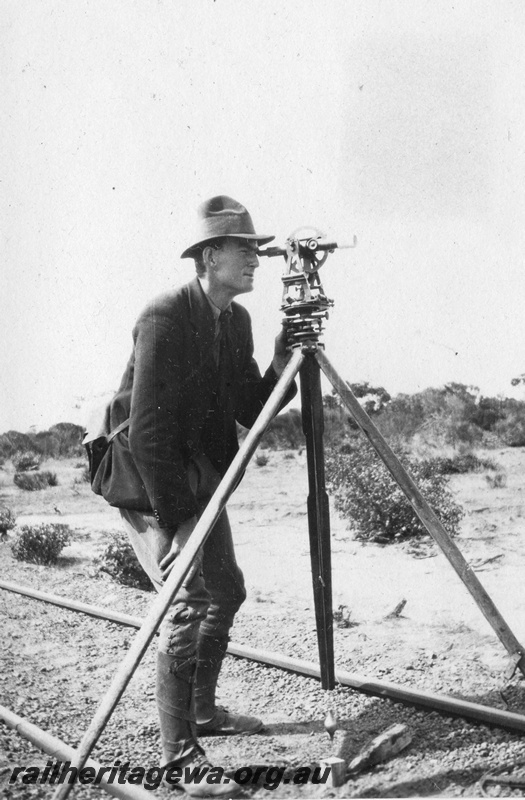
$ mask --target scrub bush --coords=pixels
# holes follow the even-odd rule
[[[112,540],[97,561],[100,571],[105,572],[111,576],[114,580],[123,585],[148,591],[154,591],[154,586],[138,561],[132,546],[127,536],[119,531],[110,533]]]
[[[91,481],[91,476],[89,467],[82,465],[82,470],[79,475],[74,478],[74,485],[79,485],[83,483]]]
[[[21,489],[27,491],[35,491],[44,489],[50,486],[58,486],[57,474],[49,471],[42,471],[40,472],[31,473],[19,472],[15,473],[13,480],[16,486]]]
[[[507,484],[507,475],[502,472],[498,472],[494,475],[485,475],[485,479],[489,487],[493,489],[501,488],[505,488]]]
[[[12,430],[0,435],[0,455],[5,458],[12,458],[14,455],[36,449],[30,437],[26,434],[21,433],[17,431]]]
[[[26,472],[38,469],[42,461],[42,457],[40,454],[30,450],[12,457],[12,462],[16,472]]]
[[[261,448],[282,449],[297,449],[304,446],[305,439],[302,429],[302,423],[301,412],[297,409],[291,409],[278,415],[270,422],[270,423],[261,441]]]
[[[505,445],[512,447],[521,447],[525,446],[525,411],[522,409],[517,409],[510,412],[505,419],[500,420],[495,426],[495,431],[501,438]]]
[[[451,456],[453,457],[437,457],[420,461],[423,477],[428,469],[430,474],[437,472],[442,475],[461,474],[472,472],[480,472],[486,470],[499,470],[499,465],[493,459],[481,459],[473,453],[467,453]]]
[[[385,543],[421,537],[428,535],[409,502],[371,446],[364,439],[346,443],[345,452],[328,451],[326,458],[326,472],[327,484],[334,499],[336,510],[353,525],[357,539]],[[404,457],[403,464],[411,474],[427,501],[451,535],[456,534],[463,514],[461,507],[456,503],[448,487],[448,479],[428,462],[424,464]]]
[[[56,563],[62,549],[70,543],[71,530],[68,525],[55,523],[49,524],[45,523],[37,525],[27,525],[21,526],[11,544],[12,553],[16,559],[36,564],[48,565]]]
[[[14,528],[16,521],[16,517],[14,513],[11,509],[6,506],[0,508],[0,537],[4,537],[10,529]]]

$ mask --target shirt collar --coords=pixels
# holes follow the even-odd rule
[[[211,299],[204,290],[203,283],[199,276],[198,278],[199,282],[202,290],[208,302],[212,312],[214,316],[215,321],[217,322],[223,310],[216,306]],[[231,304],[224,309],[224,313],[229,316],[232,312]]]

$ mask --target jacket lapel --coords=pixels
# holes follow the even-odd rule
[[[200,366],[209,382],[215,384],[217,377],[217,368],[213,355],[213,348],[215,336],[215,318],[197,277],[187,285],[188,293],[190,320],[193,331],[193,342],[197,352]]]

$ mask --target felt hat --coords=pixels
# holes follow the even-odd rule
[[[193,238],[193,244],[186,248],[180,258],[194,258],[196,251],[202,248],[204,244],[225,236],[244,239],[254,240],[259,244],[265,244],[271,241],[276,237],[256,233],[250,214],[244,206],[228,196],[218,195],[202,203],[198,210],[197,228]]]

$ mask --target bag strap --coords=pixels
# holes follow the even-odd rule
[[[107,441],[108,443],[112,441],[115,436],[130,425],[130,418],[128,418],[114,429],[107,437]]]

